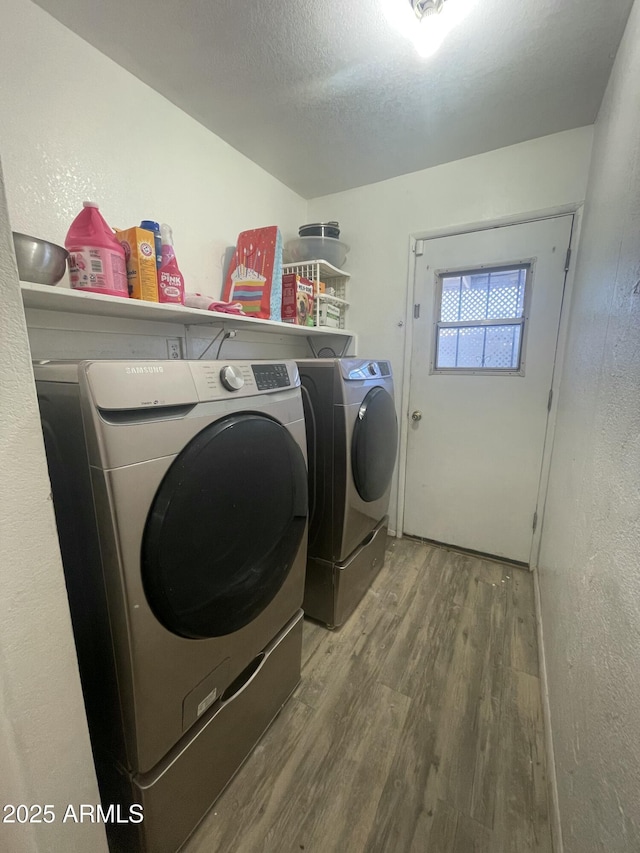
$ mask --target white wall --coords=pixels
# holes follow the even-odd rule
[[[567,351],[558,401],[558,415],[540,557],[541,604],[562,826],[566,853],[640,851],[640,412],[640,292],[640,221],[640,3],[635,2],[595,129],[593,154],[575,282]]]
[[[4,165],[6,190],[12,228],[62,244],[70,223],[87,198],[98,202],[106,219],[113,227],[128,227],[147,217],[172,224],[176,253],[189,290],[221,296],[221,258],[226,247],[235,244],[238,231],[278,223],[285,236],[294,236],[306,217],[306,201],[88,44],[28,0],[3,0],[0,33],[0,150]]]
[[[352,247],[345,268],[351,272],[349,326],[358,331],[358,352],[364,356],[386,357],[392,360],[398,399],[402,388],[405,327],[397,325],[405,319],[405,302],[409,264],[409,234],[434,231],[510,217],[526,218],[529,213],[581,202],[585,195],[593,128],[587,127],[546,137],[360,188],[311,200],[309,207],[309,221],[339,220],[342,237]],[[391,516],[393,526],[395,507],[395,494],[392,499]]]
[[[32,851],[106,851],[104,827],[61,822],[67,804],[99,802],[81,690],[47,472],[24,318],[7,215],[3,181],[0,173],[0,354],[2,365],[0,384],[0,587],[0,804],[54,804],[57,819],[52,825],[0,823],[0,849],[17,853]]]
[[[0,33],[0,149],[7,183],[0,180],[0,351],[4,368],[0,376],[0,525],[0,719],[0,803],[54,804],[57,816],[55,824],[0,824],[0,849],[13,853],[106,850],[103,826],[60,822],[66,805],[99,802],[89,742],[51,500],[26,331],[9,229],[33,234],[61,243],[84,198],[96,199],[111,225],[127,226],[150,217],[171,223],[174,229],[176,252],[189,288],[220,297],[222,253],[242,229],[276,223],[289,235],[307,218],[305,201],[26,0],[3,0]]]

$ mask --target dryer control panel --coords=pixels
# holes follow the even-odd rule
[[[385,378],[390,378],[392,374],[391,370],[390,363],[386,361],[369,360],[347,359],[341,359],[340,364],[342,375],[345,380],[365,380]]]

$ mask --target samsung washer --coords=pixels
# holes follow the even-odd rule
[[[388,361],[351,358],[337,359],[311,359],[297,362],[300,373],[306,422],[310,505],[308,558],[304,604],[305,613],[331,627],[340,626],[354,609],[384,562],[390,489],[397,453],[398,432],[393,393],[392,371]]]
[[[91,361],[77,364],[41,364],[34,366],[58,527],[86,707],[103,803],[142,804],[145,821],[109,838],[113,847],[164,853],[178,849],[220,793],[299,681],[307,530],[307,488],[305,428],[296,363]]]

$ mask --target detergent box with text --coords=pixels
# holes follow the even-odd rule
[[[147,301],[158,302],[158,285],[154,233],[136,226],[125,230],[116,230],[115,234],[116,238],[124,248],[129,292],[130,297]]]

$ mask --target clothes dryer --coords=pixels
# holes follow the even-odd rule
[[[299,681],[307,530],[306,442],[298,373],[295,363],[93,361],[76,364],[51,363],[34,365],[57,522],[86,707],[103,804],[141,804],[145,821],[125,827],[123,838],[110,833],[113,848],[168,853],[181,845],[228,782]]]
[[[309,492],[310,506],[309,539],[304,608],[306,614],[332,627],[340,626],[353,610],[382,566],[385,552],[389,498],[397,451],[398,433],[393,394],[393,379],[389,361],[349,358],[337,359],[311,359],[297,362],[300,373],[305,414],[309,471]]]

